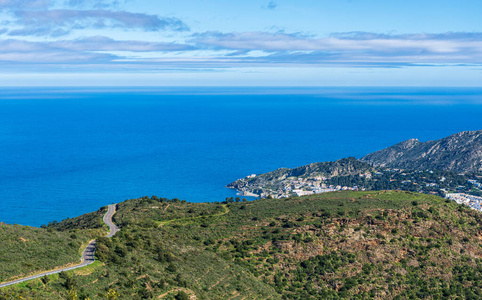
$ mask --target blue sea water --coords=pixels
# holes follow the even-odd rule
[[[350,156],[359,157],[410,138],[417,138],[423,141],[437,139],[460,131],[482,129],[482,88],[116,88],[0,88],[0,221],[35,226],[96,210],[101,206],[145,195],[184,199],[192,202],[219,201],[235,195],[235,191],[225,188],[225,184],[253,173],[262,173],[282,167],[295,167],[313,162],[334,160]]]

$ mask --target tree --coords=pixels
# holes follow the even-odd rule
[[[109,289],[107,296],[107,299],[110,300],[114,300],[118,298],[120,296],[118,292],[113,289]]]
[[[50,280],[50,278],[46,275],[42,277],[41,280],[43,284],[47,284]]]
[[[72,290],[71,288],[68,292],[68,295],[67,299],[72,300],[78,300],[78,298],[77,291],[72,288]]]
[[[74,278],[67,273],[63,271],[59,273],[59,277],[65,280],[64,284],[63,284],[66,289],[69,290],[74,290],[72,289],[76,286],[76,282]]]

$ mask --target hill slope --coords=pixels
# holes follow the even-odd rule
[[[123,228],[113,239],[99,238],[96,254],[102,262],[86,270],[68,273],[44,283],[38,280],[21,287],[0,290],[2,299],[50,299],[67,298],[74,293],[80,298],[102,299],[115,292],[119,293],[119,299],[191,299],[406,299],[412,298],[449,299],[461,298],[474,299],[482,297],[482,247],[482,216],[477,212],[438,197],[408,192],[382,191],[378,192],[339,192],[283,199],[266,199],[249,202],[213,203],[186,203],[154,197],[129,200],[118,205],[114,221]]]
[[[349,157],[332,162],[323,162],[313,163],[291,169],[287,168],[283,168],[256,176],[240,179],[227,185],[227,187],[236,189],[247,194],[254,194],[261,197],[265,197],[269,195],[276,198],[280,198],[292,195],[286,192],[286,185],[291,184],[287,178],[305,179],[315,177],[319,177],[330,178],[338,176],[346,176],[373,171],[373,167],[367,163],[360,161],[353,157]]]
[[[451,171],[461,173],[478,172],[482,172],[482,130],[477,131],[468,131],[457,133],[442,139],[434,141],[421,142],[415,139],[411,139],[400,143],[393,146],[367,155],[360,160],[378,166],[383,166],[396,168],[426,170],[425,169]]]
[[[87,214],[73,219],[69,219],[59,223],[52,221],[48,227],[37,228],[33,227],[0,223],[0,282],[5,282],[50,270],[63,266],[68,266],[80,263],[80,255],[87,244],[93,237],[104,233],[104,229],[97,224],[102,221],[102,216],[105,208],[101,208],[99,211]],[[83,228],[81,220],[84,220],[88,218],[89,226]],[[63,225],[76,223],[68,228]]]

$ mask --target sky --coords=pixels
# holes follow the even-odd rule
[[[169,1],[159,0],[0,0],[0,86],[475,86],[482,87],[482,0],[389,0],[274,0],[270,1],[182,0]]]

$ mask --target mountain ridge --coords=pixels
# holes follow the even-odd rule
[[[480,187],[480,176],[482,172],[482,130],[476,131],[467,131],[456,133],[442,139],[422,142],[414,138],[404,141],[387,148],[369,154],[358,160],[353,157],[345,158],[332,162],[318,162],[290,169],[282,168],[264,174],[252,175],[237,180],[227,185],[227,187],[236,189],[244,196],[284,198],[296,195],[298,196],[344,189],[363,190],[395,189],[437,194],[443,196],[448,192],[465,192],[480,196],[482,191],[472,186]]]
[[[437,140],[421,142],[416,139],[410,139],[384,149],[369,154],[359,159],[375,166],[397,168],[422,170],[429,169],[465,173],[482,172],[482,130],[476,131],[465,131],[453,134],[447,137]]]

